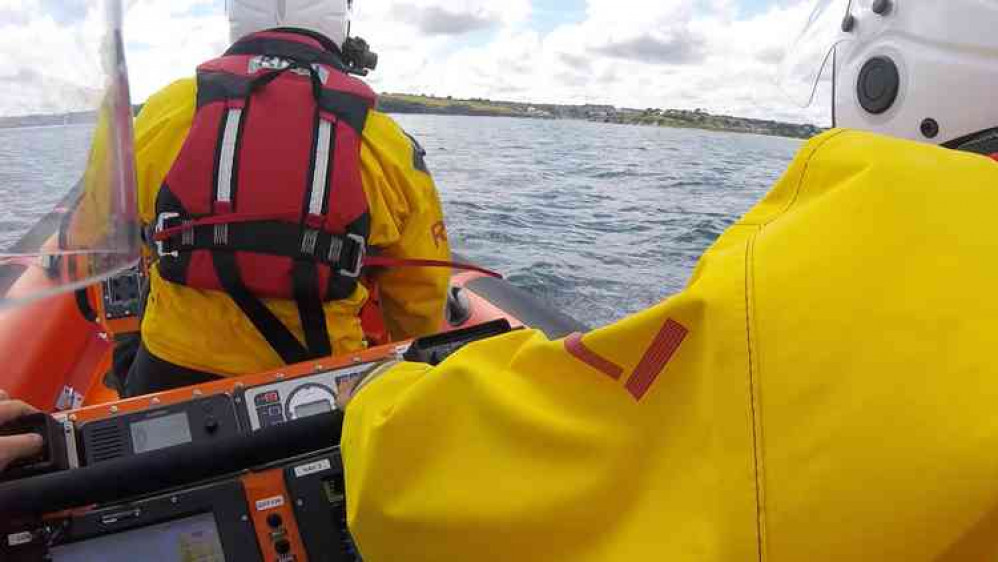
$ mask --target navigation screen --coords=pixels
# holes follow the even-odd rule
[[[295,408],[295,418],[299,419],[310,416],[333,411],[332,404],[327,400],[321,400],[300,405]]]
[[[60,546],[53,547],[50,552],[52,562],[133,562],[138,559],[147,562],[225,562],[216,522],[212,513],[195,516]]]
[[[181,444],[190,443],[192,439],[188,418],[185,412],[154,418],[131,424],[131,434],[135,453],[141,453]]]

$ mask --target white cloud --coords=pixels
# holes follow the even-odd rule
[[[198,64],[221,54],[228,45],[228,25],[222,3],[203,0],[140,0],[133,3],[127,12],[125,22],[125,39],[133,98],[139,102],[172,80],[193,75]]]
[[[570,22],[543,33],[531,28],[531,0],[358,0],[353,32],[367,39],[380,56],[380,67],[369,79],[378,90],[546,102],[605,103],[629,107],[705,108],[709,111],[764,118],[828,122],[825,106],[802,111],[792,106],[774,84],[779,59],[806,18],[811,0],[773,0],[772,7],[750,18],[740,17],[739,0],[588,0],[585,12],[565,20]],[[86,77],[99,76],[99,63],[87,59],[90,51],[73,47],[93,40],[100,28],[85,8],[88,0],[0,0],[0,78],[0,115],[13,106],[47,108],[58,106],[59,98],[36,93],[56,91],[51,84],[65,82],[80,88],[75,97],[84,97],[97,85]],[[197,64],[222,52],[229,40],[223,0],[131,0],[126,19],[125,35],[134,100],[140,101],[174,79],[192,75]],[[19,86],[33,80],[33,89]]]
[[[100,50],[104,35],[104,11],[97,2],[88,7],[68,4],[59,10],[46,10],[47,1],[39,0],[8,0],[0,6],[0,93],[0,116],[87,110],[96,108],[100,101],[105,79]]]
[[[436,3],[423,1],[396,1],[387,12],[393,20],[410,24],[426,35],[458,35],[474,31],[493,28],[522,20],[529,11],[529,4],[524,1],[503,3],[499,4],[475,1]]]
[[[491,26],[517,24],[527,19],[531,12],[530,0],[505,0],[501,2],[490,0],[358,0],[354,8],[358,26],[373,26],[379,22],[388,20],[400,22],[423,31],[427,34],[452,34],[456,31],[461,31],[460,26],[453,23],[470,22],[481,22]],[[465,31],[476,29],[476,25],[470,25]]]
[[[385,24],[377,19],[359,19],[354,28],[361,36],[373,31],[372,45],[381,50],[384,68],[380,69],[378,86],[386,90],[546,102],[610,103],[618,106],[700,108],[744,116],[827,123],[827,108],[796,109],[776,86],[776,72],[784,51],[805,20],[811,4],[808,0],[787,0],[750,19],[739,19],[735,0],[590,0],[582,22],[563,25],[542,36],[524,25],[522,16],[503,25],[486,44],[462,48],[460,39],[422,43],[410,34],[405,41],[377,41]],[[391,1],[381,1],[382,9],[391,9]],[[395,59],[406,62],[390,69]]]

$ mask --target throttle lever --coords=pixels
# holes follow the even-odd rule
[[[34,433],[40,435],[43,441],[41,452],[35,456],[13,462],[7,469],[0,473],[0,482],[14,480],[61,470],[69,469],[69,462],[63,426],[49,414],[43,413],[33,413],[18,418],[0,426],[0,437]]]

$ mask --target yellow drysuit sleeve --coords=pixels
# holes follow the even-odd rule
[[[363,184],[370,208],[371,226],[369,245],[392,257],[426,259],[447,259],[449,252],[438,194],[430,174],[416,165],[423,161],[417,146],[390,117],[373,110],[368,116],[361,143],[361,170]],[[283,363],[237,306],[223,293],[195,289],[164,281],[154,267],[151,276],[151,292],[142,327],[143,342],[154,355],[185,367],[227,376],[275,368]],[[194,79],[178,80],[148,99],[135,123],[140,215],[146,224],[154,223],[156,194],[183,145],[194,118],[197,85]],[[397,339],[435,332],[442,323],[449,273],[446,268],[400,268],[372,273],[381,288],[387,325]],[[349,298],[324,304],[336,354],[363,348],[363,336],[357,315],[369,296],[365,287],[359,287]],[[303,337],[297,307],[293,301],[270,299],[264,303],[302,341]]]
[[[158,191],[181,149],[193,121],[196,102],[196,85],[194,79],[182,79],[169,85],[148,98],[135,121],[136,175],[139,195],[138,202],[141,219],[146,225],[155,223],[155,202]]]
[[[808,142],[773,191],[704,253],[686,289],[657,306],[583,336],[550,342],[537,331],[522,331],[470,345],[436,367],[403,363],[368,383],[348,406],[342,440],[350,528],[366,561],[695,561],[990,560],[998,558],[998,368],[991,353],[998,347],[998,266],[993,213],[998,206],[998,164],[986,158],[857,132],[833,131]]]
[[[434,182],[425,163],[425,152],[415,139],[408,136],[388,115],[372,111],[365,126],[361,156],[363,181],[370,199],[381,198],[378,207],[390,210],[390,220],[378,221],[373,227],[371,241],[379,255],[402,259],[411,258],[434,260],[450,260],[450,252],[441,205]],[[446,268],[422,267],[396,267],[377,270],[372,275],[380,289],[384,319],[393,339],[397,340],[437,333],[441,328],[450,271]]]

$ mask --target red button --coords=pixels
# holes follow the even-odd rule
[[[254,400],[257,406],[264,406],[264,405],[276,403],[280,401],[280,396],[278,391],[270,391],[257,395]]]

